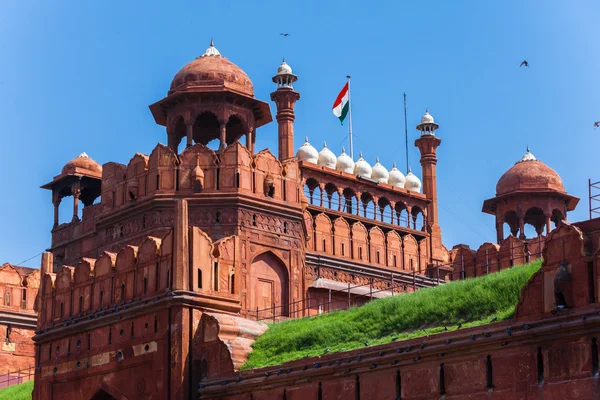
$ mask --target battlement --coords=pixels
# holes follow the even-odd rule
[[[39,329],[45,329],[65,322],[72,323],[78,320],[84,320],[93,315],[101,315],[113,309],[134,303],[140,304],[149,299],[176,290],[182,290],[196,293],[201,295],[199,303],[208,308],[214,307],[227,309],[231,311],[239,310],[239,289],[236,291],[235,280],[234,258],[236,238],[228,237],[213,241],[204,231],[192,226],[189,230],[190,246],[190,262],[189,271],[184,271],[188,276],[190,284],[181,286],[173,279],[173,230],[169,231],[163,238],[149,236],[145,237],[138,246],[126,245],[117,252],[104,251],[98,258],[84,258],[74,266],[63,265],[56,273],[46,272],[42,279],[41,303],[39,321]],[[52,265],[46,265],[42,267],[46,271],[52,271]]]

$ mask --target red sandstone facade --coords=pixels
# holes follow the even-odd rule
[[[544,265],[524,288],[512,320],[415,339],[297,361],[263,369],[225,374],[203,381],[198,392],[200,399],[302,399],[428,399],[435,398],[460,399],[600,399],[598,337],[600,328],[598,240],[600,233],[600,219],[573,225],[564,224],[550,234],[543,251]]]
[[[36,301],[40,280],[40,271],[26,267],[16,266],[7,263],[0,266],[0,376],[5,374],[34,366],[35,358],[34,343],[32,339],[36,326]]]
[[[284,62],[273,79],[278,88],[270,95],[277,109],[279,155],[253,149],[258,127],[273,121],[268,104],[254,98],[252,82],[241,69],[220,55],[212,44],[205,54],[184,67],[174,78],[167,96],[149,107],[157,123],[166,127],[168,146],[158,144],[150,155],[136,153],[127,165],[111,162],[100,166],[84,153],[66,164],[61,173],[43,188],[51,190],[55,211],[51,247],[42,260],[36,352],[35,399],[55,398],[72,399],[196,398],[200,382],[229,377],[242,365],[253,340],[267,325],[253,320],[299,317],[362,303],[370,298],[388,296],[438,284],[440,280],[457,279],[493,272],[538,256],[544,239],[521,240],[509,235],[500,245],[485,244],[476,253],[461,245],[449,252],[444,248],[437,216],[436,152],[441,140],[434,134],[438,127],[427,112],[418,127],[422,136],[414,142],[421,152],[423,194],[414,178],[404,187],[360,173],[344,171],[329,163],[312,162],[293,154],[295,106],[301,95],[292,88],[297,78]],[[72,196],[74,212],[67,223],[60,224],[59,203]],[[239,398],[261,398],[259,386],[244,386]],[[355,382],[353,376],[325,389],[342,393]],[[202,398],[218,398],[216,389],[201,392]],[[218,151],[207,146],[217,140]],[[413,374],[433,373],[426,368]],[[233,391],[224,398],[237,398]]]

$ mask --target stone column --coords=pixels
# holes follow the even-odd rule
[[[59,222],[59,207],[61,202],[61,198],[60,198],[57,193],[54,197],[53,201],[54,209],[54,222],[53,226],[56,227],[58,226]]]
[[[79,182],[75,184],[74,184],[71,190],[72,191],[73,201],[73,213],[72,222],[78,222],[79,220],[78,213],[78,209],[79,199],[81,192]]]
[[[294,123],[295,117],[294,108],[296,101],[300,99],[300,94],[292,89],[291,87],[279,87],[275,92],[271,93],[271,100],[275,102],[277,109],[276,118],[278,125],[278,158],[281,161],[294,157]]]
[[[339,202],[338,211],[340,211],[340,213],[343,209],[343,205],[347,204],[346,203],[346,199],[343,194],[343,190],[342,189],[338,189],[338,194]]]
[[[223,151],[226,147],[226,122],[222,121],[220,121],[220,132],[219,141],[220,139],[219,151]]]
[[[186,148],[189,147],[191,147],[193,144],[193,123],[188,123],[190,124],[186,124]]]
[[[520,234],[519,235],[519,239],[524,239],[526,238],[524,228],[524,216],[525,215],[521,214],[517,217],[519,217],[519,230]]]
[[[552,216],[548,215],[546,217],[546,234],[547,236],[550,232],[552,228],[551,227],[551,217]]]
[[[497,243],[500,244],[504,238],[504,230],[503,232],[504,227],[503,224],[502,219],[497,216],[496,217],[496,223],[497,239]]]
[[[324,192],[325,190],[323,185],[319,185],[320,191],[320,207],[324,207]]]

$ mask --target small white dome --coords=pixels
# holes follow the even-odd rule
[[[352,174],[353,172],[354,174],[354,167],[355,163],[353,162],[352,158],[345,153],[345,150],[342,146],[342,151],[341,155],[337,158],[336,166],[336,170]]]
[[[429,113],[427,108],[425,113],[421,118],[421,124],[432,123],[434,123],[434,119]]]
[[[201,57],[212,56],[221,56],[220,52],[214,47],[214,43],[212,37],[211,39],[210,45],[209,47]]]
[[[393,167],[389,172],[388,184],[389,184],[396,187],[404,188],[406,179],[404,175],[401,171],[397,169],[395,161]]]
[[[305,142],[298,150],[296,154],[298,161],[302,161],[310,163],[317,164],[319,155],[318,151],[308,142],[308,138],[306,136]]]
[[[528,146],[525,155],[521,158],[519,162],[530,161],[536,161],[537,159],[530,151]]]
[[[359,158],[357,161],[354,166],[354,174],[369,178],[371,178],[372,170],[371,166],[363,159],[362,154],[361,152]]]
[[[279,66],[277,71],[277,75],[290,74],[292,74],[292,68],[283,60],[281,65]]]
[[[379,160],[377,156],[375,165],[372,167],[372,171],[371,178],[379,182],[380,183],[388,183],[389,173],[387,169],[381,164],[380,165]]]
[[[320,166],[327,167],[333,169],[337,168],[336,167],[337,159],[335,155],[332,151],[327,148],[326,143],[327,142],[324,142],[324,146],[322,150],[319,152],[318,157],[318,165]]]
[[[410,168],[409,167],[409,171],[406,176],[405,181],[404,188],[410,191],[420,192],[421,188],[421,182],[419,178],[415,175],[412,172]]]

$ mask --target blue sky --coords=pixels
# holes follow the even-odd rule
[[[147,106],[164,97],[175,72],[205,50],[212,36],[219,51],[246,71],[254,83],[256,97],[267,101],[275,85],[270,81],[283,55],[299,77],[295,88],[302,94],[296,108],[296,147],[307,137],[319,150],[324,139],[338,154],[348,132],[331,113],[331,105],[349,73],[352,77],[353,120],[356,152],[361,151],[372,164],[377,156],[390,169],[393,161],[405,166],[402,92],[408,93],[409,161],[419,177],[418,150],[411,145],[418,133],[414,128],[427,106],[440,125],[439,135],[443,141],[438,151],[438,191],[443,239],[447,247],[463,242],[476,248],[485,241],[495,241],[494,217],[481,213],[482,200],[494,196],[497,179],[530,147],[532,152],[560,174],[568,192],[583,199],[568,219],[574,221],[588,218],[587,178],[600,180],[596,164],[600,130],[593,130],[593,122],[600,119],[600,52],[598,48],[600,3],[596,1],[469,1],[385,2],[333,1],[121,2],[41,1],[32,2],[6,1],[0,12],[0,115],[3,150],[0,165],[2,233],[0,243],[0,262],[20,263],[49,247],[53,215],[50,193],[38,188],[58,174],[65,163],[84,151],[101,164],[112,160],[126,164],[136,151],[149,154],[158,141],[166,143],[165,129],[155,124]],[[275,122],[258,130],[257,149],[277,147]],[[39,256],[24,264],[39,267]],[[531,68],[518,68],[524,58]],[[279,32],[290,32],[289,38],[280,37]]]

